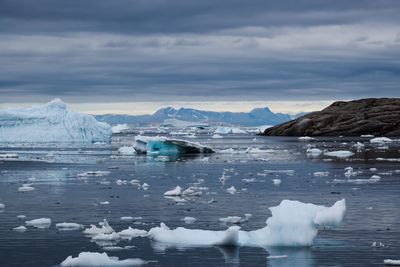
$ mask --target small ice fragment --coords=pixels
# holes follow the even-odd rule
[[[82,178],[84,179],[85,177],[94,176],[103,176],[108,175],[111,173],[108,171],[88,171],[86,172],[77,174],[77,177]]]
[[[385,259],[384,262],[385,265],[400,265],[400,260]]]
[[[95,225],[90,225],[90,228],[86,228],[83,232],[84,234],[91,235],[97,235],[102,233],[106,234],[110,234],[110,233],[114,232],[114,230],[108,223],[106,219],[104,219],[101,226],[103,226],[100,228]]]
[[[24,232],[28,229],[24,226],[19,226],[12,229],[15,231],[18,232]]]
[[[19,215],[16,217],[20,220],[22,220],[26,218],[26,216],[24,215]]]
[[[266,259],[281,259],[288,258],[288,255],[270,255],[266,257],[268,258]]]
[[[146,264],[147,262],[141,259],[135,258],[131,258],[123,260],[119,260],[118,258],[114,257],[109,257],[107,253],[89,252],[81,252],[77,257],[73,258],[72,256],[68,256],[60,265],[64,267],[85,266],[95,266],[99,267],[104,266],[138,266]]]
[[[111,203],[108,201],[103,201],[99,203],[102,205],[108,205]]]
[[[350,157],[354,155],[354,153],[350,151],[346,151],[345,150],[341,151],[334,151],[324,152],[324,155],[332,157],[342,158],[346,158]]]
[[[242,220],[242,217],[238,216],[230,216],[223,218],[219,218],[219,221],[223,223],[235,224],[239,224]]]
[[[124,217],[120,217],[120,219],[126,221],[131,221],[135,219],[131,216],[122,216]]]
[[[142,186],[143,190],[148,190],[149,186],[147,183],[143,183]]]
[[[125,156],[131,156],[136,154],[136,152],[134,148],[135,147],[129,146],[123,146],[125,147],[121,147],[118,149],[118,153]]]
[[[18,188],[18,191],[21,192],[26,192],[35,190],[36,189],[29,184],[23,184],[22,186]]]
[[[111,233],[101,233],[92,237],[92,240],[95,241],[111,241],[118,240],[122,237],[117,233],[113,232]]]
[[[327,172],[315,172],[314,171],[313,176],[318,177],[324,177],[329,176],[329,172],[325,171]]]
[[[370,140],[371,143],[382,144],[389,143],[393,142],[393,140],[389,138],[385,137],[377,137]]]
[[[57,229],[63,231],[68,231],[79,230],[83,228],[84,226],[82,224],[74,223],[70,223],[65,222],[61,223],[57,223],[56,226]]]
[[[274,185],[280,185],[281,183],[281,179],[272,179]]]
[[[129,239],[137,237],[146,237],[147,235],[147,231],[138,229],[134,229],[130,227],[128,227],[128,228],[117,233],[123,238],[127,238]]]
[[[38,219],[34,219],[29,221],[25,221],[25,224],[28,226],[32,226],[36,228],[42,228],[40,229],[49,228],[51,224],[51,219],[47,218],[40,218]]]
[[[187,224],[191,224],[195,222],[196,220],[196,218],[192,217],[185,217],[181,220],[183,221]]]
[[[0,209],[4,209],[5,208],[5,204],[0,203]]]
[[[230,194],[234,195],[237,191],[237,189],[233,186],[230,187],[225,190]]]
[[[180,196],[182,194],[182,190],[180,186],[177,186],[175,189],[171,190],[168,191],[163,194],[165,196]]]

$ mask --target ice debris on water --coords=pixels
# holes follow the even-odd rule
[[[36,228],[41,228],[41,229],[45,228],[49,228],[51,224],[51,219],[49,218],[40,218],[38,219],[34,219],[29,221],[25,221],[25,224],[28,226],[32,226]]]
[[[109,257],[107,253],[89,252],[81,252],[77,257],[69,256],[63,261],[60,265],[64,267],[87,266],[95,267],[110,266],[138,266],[146,264],[147,262],[141,259],[135,258],[131,258],[123,260],[120,260],[116,257]]]

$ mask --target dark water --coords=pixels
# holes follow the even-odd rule
[[[278,205],[283,198],[330,206],[339,199],[346,198],[347,210],[345,219],[339,228],[321,230],[312,247],[302,248],[233,248],[211,247],[206,248],[170,247],[155,243],[146,238],[136,238],[118,243],[118,246],[133,245],[133,249],[106,252],[120,258],[139,258],[151,261],[147,266],[382,266],[384,258],[400,259],[400,171],[400,164],[395,162],[377,161],[376,157],[391,158],[400,158],[398,143],[390,144],[388,150],[370,145],[368,139],[360,140],[367,145],[358,153],[352,146],[357,139],[335,138],[321,139],[311,142],[301,142],[294,138],[257,137],[250,135],[232,136],[221,139],[211,139],[205,136],[190,140],[206,143],[217,149],[233,148],[243,150],[249,147],[271,149],[268,153],[254,154],[216,154],[206,157],[175,157],[165,161],[155,158],[142,156],[122,157],[116,153],[119,146],[133,142],[133,135],[121,135],[114,138],[112,145],[95,145],[79,148],[74,145],[57,144],[14,146],[2,145],[0,153],[16,153],[20,156],[18,161],[0,161],[0,202],[7,206],[0,214],[0,266],[56,266],[70,255],[77,256],[81,251],[103,252],[102,248],[78,231],[58,231],[54,224],[61,222],[75,222],[86,225],[96,224],[105,218],[116,231],[129,227],[148,230],[163,221],[170,227],[184,226],[190,228],[221,230],[228,226],[219,223],[218,218],[229,216],[242,216],[248,212],[254,216],[241,227],[245,230],[257,229],[265,226],[265,221],[270,214],[268,207]],[[200,181],[201,187],[207,187],[202,196],[189,200],[184,204],[165,199],[162,194],[178,185],[185,188]],[[322,149],[341,150],[351,150],[357,153],[349,159],[334,159],[323,156],[313,159],[306,157],[305,149],[310,144]],[[378,182],[369,184],[333,183],[333,179],[345,179],[343,169],[350,166],[360,173],[354,179],[368,179],[375,173],[383,178]],[[24,220],[18,220],[17,215],[26,215],[28,220],[44,217],[52,218],[52,227],[45,229],[28,228],[26,232],[15,232],[13,228],[24,224]],[[116,185],[118,179],[130,181],[134,178],[150,185],[147,191],[130,184]],[[110,171],[108,175],[79,179],[76,175],[88,171]],[[32,183],[36,190],[22,193],[17,190],[24,183]],[[198,220],[188,226],[181,220],[186,216],[194,217]],[[122,216],[143,217],[133,222],[121,221]],[[235,195],[228,194],[225,189],[233,185],[239,190]],[[218,179],[224,172],[230,177],[223,186]],[[284,255],[289,255],[286,259],[267,259],[267,255]],[[327,177],[314,177],[313,172],[330,172]],[[373,241],[384,243],[384,247],[370,247]],[[271,181],[277,178],[283,182],[277,187]],[[255,182],[247,183],[241,180],[255,178]],[[100,205],[101,201],[109,201],[110,205]],[[106,185],[99,181],[110,181]],[[378,171],[369,171],[373,167]],[[33,176],[36,180],[28,181]]]

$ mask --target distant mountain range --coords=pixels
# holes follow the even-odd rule
[[[213,125],[230,125],[247,126],[276,125],[291,120],[292,116],[280,113],[274,113],[268,108],[256,108],[248,112],[222,112],[206,111],[188,108],[183,108],[177,109],[170,107],[160,109],[151,115],[125,115],[113,114],[97,115],[95,116],[98,121],[106,122],[112,125],[125,123],[132,126],[139,126],[154,125],[163,123],[165,120],[174,119],[182,121],[207,123]]]

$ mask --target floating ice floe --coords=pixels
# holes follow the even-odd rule
[[[62,222],[64,223],[57,223],[56,226],[57,229],[63,231],[68,231],[79,230],[83,228],[84,226],[82,224],[74,223]]]
[[[30,108],[12,109],[0,110],[0,117],[1,125],[0,138],[1,142],[95,142],[99,141],[110,142],[112,133],[111,128],[107,123],[98,122],[93,116],[68,110],[65,103],[58,99],[55,99],[45,105]]]
[[[374,136],[375,135],[366,134],[364,135],[360,135],[360,137],[365,138],[373,138]]]
[[[28,226],[32,226],[36,228],[42,228],[40,229],[49,228],[51,225],[51,219],[49,218],[41,218],[37,219],[34,219],[29,221],[25,221],[25,224]]]
[[[246,213],[244,218],[243,218],[239,216],[230,216],[222,218],[219,218],[219,220],[221,223],[230,224],[240,224],[248,221],[252,216],[252,214]]]
[[[4,209],[5,208],[5,204],[1,203],[0,204],[0,209]]]
[[[347,158],[353,156],[354,154],[353,152],[344,150],[339,150],[341,151],[334,151],[324,152],[324,154],[325,156],[341,158]]]
[[[131,156],[136,154],[136,152],[134,148],[135,147],[129,146],[123,146],[125,147],[121,147],[118,149],[118,153],[125,156]]]
[[[142,186],[143,190],[148,190],[149,186],[150,187],[147,183],[143,183]]]
[[[400,162],[400,158],[376,158],[377,161],[381,161],[396,162]]]
[[[233,195],[237,192],[237,189],[233,186],[230,187],[225,190],[230,194]]]
[[[276,259],[284,259],[288,258],[288,255],[271,255],[267,256],[267,259],[271,260]]]
[[[384,262],[385,265],[391,265],[400,266],[400,260],[385,259]]]
[[[131,249],[136,247],[134,246],[126,246],[122,247],[118,246],[105,246],[101,248],[106,251],[118,251]]]
[[[352,146],[358,150],[361,150],[366,146],[362,143],[358,142]]]
[[[22,220],[23,220],[27,217],[24,215],[19,215],[18,214],[17,219]]]
[[[277,186],[281,184],[281,179],[272,179],[273,184]]]
[[[147,235],[147,231],[138,229],[134,229],[130,227],[128,227],[128,228],[117,233],[120,236],[125,239],[131,239],[137,237],[146,237]]]
[[[180,186],[176,186],[176,188],[172,190],[167,191],[162,195],[167,196],[180,196],[182,194],[182,190]]]
[[[366,179],[335,179],[334,178],[333,183],[344,183],[361,184],[371,184],[379,182],[381,179],[381,177],[377,175],[374,175],[370,177],[372,178]]]
[[[345,199],[336,202],[332,207],[328,207],[295,201],[287,200],[283,200],[278,206],[270,208],[272,216],[266,220],[267,226],[258,230],[250,231],[240,231],[240,227],[236,226],[229,227],[227,230],[219,231],[192,229],[188,229],[181,227],[175,229],[171,229],[161,222],[161,226],[152,228],[148,233],[149,237],[154,240],[163,243],[178,246],[208,246],[219,245],[242,246],[258,246],[262,247],[273,246],[310,246],[317,235],[319,227],[334,227],[339,225],[343,219],[345,214],[346,208]]]
[[[101,224],[101,227],[97,227],[97,226],[92,224],[91,223],[90,228],[86,228],[83,232],[84,234],[89,235],[107,234],[110,234],[114,232],[114,230],[108,223],[106,219],[105,218]]]
[[[193,217],[187,217],[189,216],[185,217],[181,220],[183,221],[187,224],[191,224],[195,222],[197,219]]]
[[[124,217],[120,217],[120,219],[126,221],[131,221],[135,219],[131,216],[122,216]]]
[[[99,203],[102,205],[108,205],[111,203],[108,201],[103,201]]]
[[[111,173],[108,171],[86,171],[88,172],[80,173],[76,176],[81,177],[99,176],[103,176],[108,175]]]
[[[18,191],[21,192],[26,192],[35,190],[35,188],[30,185],[32,184],[23,184],[22,186],[18,188]]]
[[[370,140],[371,143],[381,144],[384,144],[393,142],[393,140],[389,138],[385,137],[377,137]]]
[[[76,257],[69,256],[59,265],[64,266],[72,267],[79,266],[89,266],[93,267],[94,266],[98,267],[107,266],[138,266],[146,264],[147,262],[141,259],[135,258],[130,259],[120,260],[116,257],[109,257],[107,253],[89,252],[82,252]]]
[[[327,172],[315,172],[314,171],[313,176],[318,177],[324,177],[329,176],[329,172],[325,171]]]
[[[112,131],[112,133],[120,133],[126,131],[130,129],[128,125],[126,124],[118,124],[116,125],[111,127]]]
[[[92,238],[93,241],[115,241],[121,239],[121,237],[118,233],[114,232],[110,233],[101,233],[94,236]]]
[[[184,140],[162,137],[136,136],[134,148],[138,154],[162,154],[166,155],[173,154],[187,154],[214,153],[213,149],[195,142],[191,142]]]
[[[323,152],[323,151],[317,148],[308,148],[306,151],[306,153],[308,157],[312,157],[315,158],[320,156]]]
[[[214,139],[219,139],[223,138],[223,136],[218,134],[215,134],[210,137]]]
[[[18,232],[24,232],[28,229],[24,226],[19,226],[12,229],[15,231]]]

